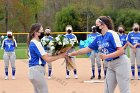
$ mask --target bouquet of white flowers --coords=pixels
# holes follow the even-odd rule
[[[67,51],[73,47],[78,46],[78,42],[77,39],[69,39],[67,38],[63,35],[58,35],[58,36],[54,38],[51,40],[47,39],[49,40],[41,41],[43,46],[46,47],[47,47],[47,52],[48,50],[50,54],[53,55],[58,55],[59,54]],[[72,62],[71,57],[67,57],[69,56],[65,57],[66,67],[69,69],[67,70],[75,69],[75,67],[76,67],[74,63]]]

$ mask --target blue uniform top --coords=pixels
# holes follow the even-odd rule
[[[5,51],[6,52],[14,52],[15,51],[15,47],[17,47],[17,44],[15,39],[11,40],[13,39],[9,39],[7,38],[5,39],[4,39],[2,43],[2,47]]]
[[[69,39],[75,39],[73,38],[77,39],[77,37],[73,34],[65,34],[64,36]]]
[[[28,50],[29,62],[29,67],[30,67],[38,65],[46,65],[46,63],[41,57],[46,54],[46,53],[43,47],[39,41],[35,40],[31,40]]]
[[[128,41],[133,45],[138,44],[136,43],[140,43],[140,32],[136,33],[133,31],[132,31],[128,33],[127,40]],[[140,46],[137,46],[137,48],[140,48]]]
[[[120,33],[119,35],[121,42],[122,46],[123,46],[127,43],[126,38],[127,38],[127,34],[123,34],[121,35]]]
[[[97,32],[95,33],[88,34],[88,38],[87,39],[89,42],[90,45],[95,39],[98,35],[101,35]],[[94,52],[98,52],[98,50],[94,50]]]
[[[115,52],[117,49],[117,47],[122,47],[120,39],[117,33],[111,30],[108,31],[104,34],[106,35],[101,35],[97,36],[93,42],[88,46],[89,48],[95,50],[100,50],[98,51],[104,54],[109,54]],[[108,58],[104,60],[107,61],[107,62],[112,60],[115,58]]]

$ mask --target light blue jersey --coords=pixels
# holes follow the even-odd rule
[[[104,34],[106,35],[101,35],[97,36],[93,42],[88,46],[89,48],[94,50],[98,50],[102,53],[105,54],[109,54],[115,52],[117,49],[117,47],[122,47],[120,39],[117,33],[111,30],[108,31]],[[107,62],[115,59],[118,58],[118,57],[114,58],[109,58],[104,60],[107,61]]]
[[[41,57],[46,54],[46,53],[43,47],[39,41],[35,40],[31,40],[28,51],[29,61],[29,67],[38,65],[42,65],[42,66],[46,65],[46,63]]]
[[[126,34],[122,34],[122,36],[120,33],[119,35],[121,42],[122,46],[123,46],[128,42],[126,41],[127,35]]]
[[[12,40],[7,38],[5,39],[4,39],[2,43],[2,47],[5,51],[6,52],[14,52],[15,51],[15,47],[17,47],[17,44],[15,39]]]
[[[92,43],[98,35],[101,35],[97,32],[95,33],[93,33],[89,34],[87,39],[89,42],[89,44],[88,45]],[[99,50],[95,50],[93,51],[97,53],[98,51]]]
[[[133,45],[138,44],[136,43],[140,43],[140,32],[136,33],[133,31],[129,32],[129,33],[127,37],[127,41],[128,41]],[[140,46],[137,46],[137,48],[140,48]]]

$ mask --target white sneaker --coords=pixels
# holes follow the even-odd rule
[[[135,78],[135,76],[132,76],[131,80],[134,80]]]
[[[138,80],[140,80],[140,76],[138,76]]]
[[[5,76],[5,80],[8,80],[8,76]]]
[[[69,79],[70,78],[69,75],[66,75],[66,79]]]
[[[15,80],[15,76],[12,76],[12,80]]]
[[[51,76],[48,76],[48,79],[51,79]]]
[[[78,76],[76,75],[73,76],[75,77],[73,78],[78,79]]]

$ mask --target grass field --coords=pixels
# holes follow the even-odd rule
[[[27,47],[26,43],[19,43],[17,48],[15,50],[16,54],[16,58],[19,59],[27,59],[28,58],[27,55]],[[0,50],[0,59],[4,58],[3,57],[3,54],[4,50],[2,50],[4,49]],[[87,58],[89,56],[85,55],[81,55],[76,57],[80,58]],[[76,47],[76,50],[80,48]]]

